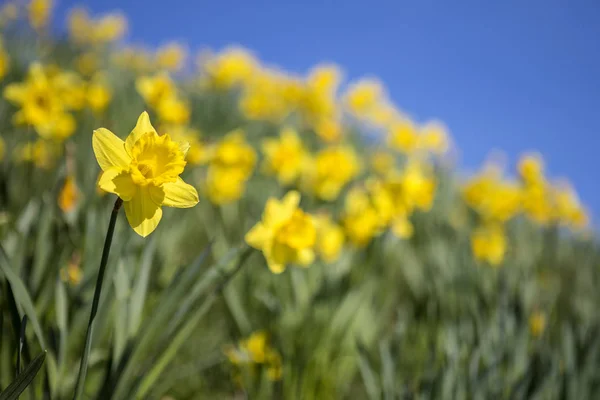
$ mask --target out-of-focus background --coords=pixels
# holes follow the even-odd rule
[[[596,398],[600,390],[600,248],[596,230],[600,199],[594,171],[600,133],[596,117],[600,104],[599,6],[593,2],[363,2],[152,2],[17,0],[0,4],[0,389],[6,389],[46,350],[44,364],[22,397],[72,399],[82,358],[88,372],[79,399],[334,399],[464,398],[549,399]],[[89,354],[84,357],[85,337],[103,245],[116,194],[126,201],[117,221]],[[190,185],[178,200],[145,198],[153,208],[162,207],[162,218],[134,212],[136,195],[149,187],[166,192],[165,172],[186,158],[181,178]],[[127,165],[105,166],[125,148]],[[179,142],[163,158],[159,143]],[[116,181],[120,175],[137,177],[127,188]],[[148,131],[143,138],[132,132],[137,120]],[[145,121],[144,110],[161,138],[157,140]],[[100,127],[134,143],[126,146]]]

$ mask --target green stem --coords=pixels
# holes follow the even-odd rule
[[[84,353],[81,359],[80,366],[73,399],[76,400],[80,398],[83,392],[84,385],[88,364],[88,359],[91,347],[91,343],[93,327],[93,323],[98,309],[104,275],[109,255],[117,217],[122,204],[122,199],[118,198],[115,203],[112,211],[101,259],[99,271],[96,283],[92,306],[86,334]]]

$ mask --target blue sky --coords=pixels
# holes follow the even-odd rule
[[[172,40],[183,40],[193,51],[205,47],[220,48],[229,44],[240,44],[253,50],[263,60],[297,72],[304,72],[319,61],[332,61],[342,66],[348,79],[366,75],[379,77],[386,85],[392,98],[398,106],[418,119],[439,118],[449,126],[460,153],[459,165],[464,172],[476,169],[493,149],[507,153],[509,163],[514,163],[518,154],[531,150],[539,150],[545,157],[550,175],[556,177],[568,177],[575,185],[585,203],[593,210],[596,217],[600,211],[600,189],[593,174],[598,168],[600,137],[600,4],[597,0],[495,1],[313,1],[190,1],[176,0],[144,1],[92,0],[85,2],[58,0],[56,22],[62,25],[67,10],[77,3],[84,4],[95,14],[121,8],[131,21],[128,41],[153,46]]]

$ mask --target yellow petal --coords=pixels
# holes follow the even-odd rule
[[[136,233],[143,237],[147,236],[155,230],[162,217],[162,210],[157,204],[152,201],[147,187],[140,187],[132,199],[124,203],[127,220]]]
[[[259,221],[252,229],[246,233],[245,238],[246,243],[252,247],[257,249],[261,249],[265,247],[267,243],[271,238],[271,231],[261,223]]]
[[[11,84],[7,85],[4,91],[4,97],[8,100],[13,103],[21,104],[25,101],[27,93],[27,88],[22,84]]]
[[[104,191],[115,194],[125,201],[130,201],[135,194],[137,187],[133,182],[129,173],[117,167],[113,167],[103,172],[100,177],[98,183],[98,187]]]
[[[313,263],[313,262],[315,258],[315,254],[313,250],[311,249],[304,249],[298,252],[298,263],[303,266],[308,266]]]
[[[104,128],[101,128],[94,131],[92,141],[94,153],[101,169],[105,171],[112,167],[119,167],[123,169],[128,168],[131,161],[131,158],[125,150],[124,142],[110,131]]]
[[[263,219],[266,224],[270,226],[277,226],[291,217],[298,206],[300,199],[300,194],[296,191],[289,191],[281,201],[271,198],[267,201],[265,208]]]
[[[267,265],[271,272],[275,274],[279,274],[283,272],[285,269],[285,264],[280,263],[276,262],[273,258],[269,257],[266,256],[267,264]]]
[[[144,134],[149,132],[153,132],[157,134],[155,129],[152,125],[148,114],[145,110],[139,117],[137,121],[136,125],[129,135],[126,139],[125,143],[125,147],[128,153],[131,154],[131,151],[134,145],[140,137]]]
[[[199,201],[198,194],[196,190],[193,186],[186,183],[180,178],[175,182],[169,183],[165,183],[162,187],[164,191],[164,198],[162,204],[166,206],[180,208],[187,208],[195,206]]]
[[[182,142],[177,142],[180,150],[181,150],[185,158],[185,156],[186,156],[189,149],[190,149],[190,145],[189,143],[185,141],[180,141]]]

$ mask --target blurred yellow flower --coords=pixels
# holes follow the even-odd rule
[[[401,119],[393,123],[390,127],[388,135],[388,142],[391,148],[392,148],[406,154],[410,154],[418,148],[419,144],[419,138],[415,124],[408,119]]]
[[[294,183],[301,173],[307,160],[307,153],[303,145],[302,141],[298,136],[295,130],[288,128],[284,128],[281,132],[279,138],[273,139],[271,138],[263,140],[262,148],[265,156],[264,164],[264,168],[267,174],[275,175],[281,184],[288,185]]]
[[[138,92],[142,97],[146,103],[156,109],[165,99],[175,96],[176,90],[175,85],[167,73],[159,73],[153,76],[147,76],[138,78],[136,82],[136,87]]]
[[[436,154],[442,154],[447,152],[449,147],[449,136],[447,132],[447,128],[441,123],[437,121],[433,121],[427,123],[420,128],[420,148]]]
[[[544,180],[544,166],[542,158],[539,154],[527,154],[521,157],[518,163],[518,168],[519,174],[521,178],[525,183],[530,184],[535,184],[539,183]]]
[[[532,314],[529,318],[529,329],[532,336],[536,337],[540,337],[544,333],[546,326],[546,315],[541,312],[537,311]]]
[[[493,266],[499,266],[503,261],[507,247],[507,243],[504,231],[500,225],[496,224],[489,224],[478,228],[471,234],[471,245],[473,254],[476,260],[488,263]]]
[[[29,20],[30,24],[33,28],[38,29],[44,28],[47,24],[49,20],[53,6],[53,0],[31,0],[28,5]]]
[[[104,111],[111,101],[112,97],[112,90],[102,75],[96,75],[90,83],[88,84],[86,96],[87,98],[87,103],[91,110],[95,113],[100,114]]]
[[[304,266],[310,265],[315,258],[314,249],[317,234],[315,223],[312,217],[299,209],[300,195],[297,191],[289,191],[281,201],[271,197],[266,204],[262,219],[246,234],[245,239],[249,245],[262,251],[267,261],[269,269],[274,273],[282,273],[288,264],[295,263]]]
[[[248,83],[257,68],[257,62],[253,56],[246,50],[236,47],[232,47],[224,50],[216,56],[209,59],[202,64],[203,71],[205,75],[203,78],[203,82],[208,85],[220,89],[228,89],[236,85]]]
[[[80,7],[76,7],[69,12],[68,21],[68,25],[69,35],[72,41],[81,45],[97,45],[109,43],[118,40],[125,34],[127,27],[127,22],[125,17],[119,13],[114,13],[108,14],[96,19],[91,18],[86,9]]]
[[[74,175],[68,175],[65,180],[62,188],[59,194],[58,201],[59,208],[66,213],[73,211],[76,207],[81,197],[81,194],[78,187]]]
[[[225,168],[211,165],[208,169],[206,180],[206,185],[207,195],[212,203],[219,205],[230,203],[237,200],[243,196],[246,187],[247,175],[241,168]]]
[[[257,157],[256,152],[252,146],[246,142],[243,129],[236,129],[226,135],[216,147],[211,160],[211,165],[221,168],[236,169],[240,170],[245,177],[250,176],[254,169]]]
[[[376,236],[381,233],[382,227],[382,222],[380,215],[371,202],[367,192],[363,188],[355,187],[350,190],[346,196],[343,220],[344,228],[349,241],[356,246],[361,247],[365,246]]]
[[[278,351],[270,346],[268,342],[268,334],[264,331],[255,331],[246,339],[241,341],[237,347],[231,346],[226,347],[224,351],[229,360],[233,365],[240,366],[248,364],[261,364],[267,366],[267,376],[270,380],[275,381],[281,379],[282,371],[282,364],[281,357]]]
[[[163,69],[169,71],[175,71],[180,70],[183,66],[186,60],[187,56],[187,51],[184,46],[178,43],[174,42],[166,45],[158,49],[155,55],[155,61],[156,65],[159,69]]]
[[[68,283],[73,286],[77,286],[81,282],[83,278],[83,272],[80,266],[81,262],[81,256],[76,251],[72,256],[69,262],[66,267],[60,269],[60,276],[61,280]]]
[[[39,139],[34,142],[29,142],[19,146],[15,152],[15,157],[17,161],[29,162],[33,163],[36,167],[43,169],[50,169],[59,155],[59,151],[54,144],[44,140]]]
[[[335,200],[338,196],[341,190],[353,179],[359,174],[361,167],[360,161],[354,149],[348,145],[340,145],[325,148],[316,155],[314,162],[309,165],[305,172],[305,179],[306,183],[318,197],[324,200],[331,201]]]
[[[530,219],[540,224],[544,225],[550,222],[554,216],[553,213],[552,192],[545,182],[542,181],[538,183],[526,185],[522,190],[521,198],[523,211]]]
[[[78,72],[83,75],[88,77],[92,75],[97,72],[100,66],[100,60],[98,54],[91,52],[85,52],[80,55],[74,60],[74,64]]]
[[[375,150],[371,156],[371,165],[373,169],[377,174],[384,175],[388,174],[390,171],[394,169],[396,160],[393,154],[385,150]]]
[[[9,69],[9,60],[10,60],[8,55],[4,48],[2,37],[0,35],[0,80],[1,82],[4,77]]]
[[[566,183],[562,183],[553,188],[553,194],[555,218],[562,224],[575,228],[581,229],[587,226],[589,219],[586,211],[581,204],[577,195],[570,185]]]
[[[343,228],[333,221],[329,215],[323,214],[317,216],[315,219],[317,230],[317,234],[316,249],[321,259],[327,263],[335,262],[339,258],[345,242],[345,236]]]
[[[134,231],[143,237],[153,232],[162,218],[161,206],[184,208],[195,206],[198,202],[198,195],[195,188],[183,181],[179,176],[183,171],[186,164],[185,155],[189,147],[188,143],[172,141],[168,134],[159,136],[151,124],[148,114],[144,111],[140,116],[135,127],[124,142],[104,127],[94,131],[92,142],[96,158],[103,172],[98,185],[104,191],[118,195],[123,200],[127,218]]]
[[[414,228],[410,220],[405,216],[401,216],[394,219],[391,226],[391,230],[394,235],[400,238],[405,239],[411,238],[414,232]]]
[[[169,124],[186,124],[189,120],[191,111],[188,103],[178,96],[172,95],[173,96],[164,97],[159,103],[156,108],[156,111],[161,122]]]
[[[24,83],[12,83],[6,86],[4,93],[5,98],[16,105],[20,106],[20,110],[12,116],[14,123],[18,125],[32,125],[38,134],[44,138],[62,140],[71,135],[75,128],[75,119],[66,111],[69,107],[64,98],[68,93],[64,84],[68,81],[59,73],[56,77],[39,64],[33,63],[30,68]],[[77,99],[77,92],[71,102]]]
[[[361,118],[366,117],[375,108],[382,103],[385,96],[384,90],[382,85],[379,81],[372,79],[363,79],[349,86],[348,90],[344,96],[344,100],[349,109],[356,117]]]
[[[321,119],[315,124],[314,129],[318,137],[327,143],[334,143],[339,141],[343,136],[343,128],[340,121],[336,118],[325,118]]]
[[[242,113],[249,119],[264,120],[279,122],[291,112],[290,100],[285,97],[287,89],[289,89],[289,82],[279,74],[272,71],[262,70],[253,75],[245,84],[239,104]],[[297,99],[295,99],[293,104],[297,104]]]

